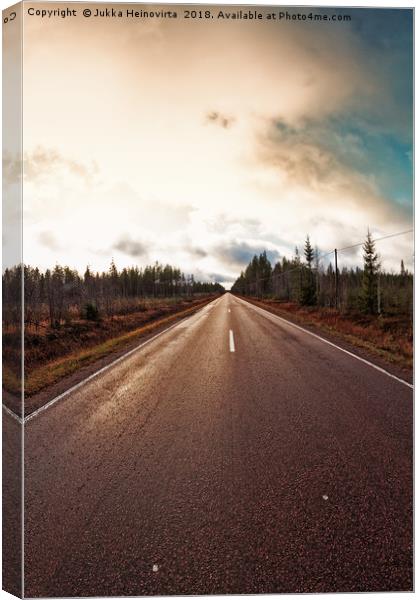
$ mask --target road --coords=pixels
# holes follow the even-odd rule
[[[357,359],[230,294],[226,294],[25,424],[25,596],[70,596],[411,590],[412,584],[412,389]]]

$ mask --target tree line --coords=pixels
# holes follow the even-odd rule
[[[330,262],[327,268],[320,264],[320,258],[318,250],[312,246],[309,236],[305,240],[302,258],[297,247],[293,259],[284,257],[272,266],[265,251],[259,255],[255,255],[232,287],[232,292],[247,296],[278,299],[287,302],[294,302],[304,306],[334,307],[342,311],[358,311],[369,314],[379,314],[383,313],[411,315],[413,298],[413,275],[407,271],[402,260],[399,273],[384,272],[381,268],[380,259],[370,232],[368,232],[363,248],[363,263],[360,267],[336,269]]]
[[[21,320],[22,303],[21,299],[22,283],[24,290],[24,319],[25,325],[37,328],[46,321],[50,327],[58,327],[64,322],[79,318],[90,320],[98,320],[103,316],[114,316],[142,310],[145,298],[190,298],[200,295],[220,293],[225,289],[218,283],[196,281],[193,275],[185,275],[176,267],[157,263],[141,268],[135,266],[118,270],[113,260],[107,272],[94,272],[88,267],[83,275],[67,266],[56,265],[53,269],[42,271],[38,268],[27,265],[6,269],[3,274],[3,325],[19,327]]]

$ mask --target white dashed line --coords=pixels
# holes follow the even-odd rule
[[[235,352],[235,347],[233,331],[231,330],[229,330],[229,346],[230,352]]]

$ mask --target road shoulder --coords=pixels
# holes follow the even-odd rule
[[[382,358],[376,354],[366,349],[353,344],[339,336],[332,333],[314,324],[303,323],[300,320],[291,318],[288,314],[281,311],[277,311],[262,302],[252,299],[237,296],[244,302],[257,307],[284,320],[326,340],[355,355],[360,358],[370,362],[393,375],[411,384],[413,383],[413,374],[411,370],[403,368]]]

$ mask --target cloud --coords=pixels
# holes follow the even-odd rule
[[[305,185],[315,186],[333,176],[338,164],[337,158],[318,142],[314,140],[310,132],[302,128],[298,129],[289,127],[282,121],[270,123],[265,136],[260,138],[261,143],[259,157],[262,162],[278,169],[292,180]]]
[[[242,215],[233,216],[222,212],[217,212],[217,213],[205,219],[205,225],[208,232],[220,234],[221,232],[225,235],[232,238],[251,237],[256,237],[260,235],[263,229],[263,226],[260,220],[256,218],[247,218]]]
[[[235,122],[235,118],[224,115],[217,111],[212,111],[206,114],[206,120],[208,123],[212,123],[226,129],[230,128]]]
[[[217,272],[218,273],[209,273],[208,276],[210,280],[214,282],[227,283],[233,283],[237,280],[237,276],[233,276],[225,273],[221,273]]]
[[[263,243],[255,244],[256,245],[243,241],[231,241],[213,248],[214,255],[225,264],[234,267],[242,267],[247,265],[252,259],[254,255],[259,254],[266,250],[267,256],[271,262],[275,262],[279,258],[279,254],[277,250],[267,248],[268,244]]]
[[[42,231],[38,237],[40,243],[44,246],[50,250],[57,251],[62,249],[62,246],[57,239],[53,232],[49,231]]]
[[[353,174],[351,166],[352,160],[366,158],[363,151],[363,141],[354,134],[343,134],[324,123],[310,123],[297,127],[288,126],[283,120],[272,120],[266,122],[266,126],[257,137],[257,154],[260,161],[279,170],[293,182],[298,183],[317,189],[323,184],[328,185],[333,181],[337,182],[340,176],[345,172],[347,176]]]
[[[53,148],[45,148],[41,146],[37,146],[32,152],[25,153],[24,158],[24,177],[27,182],[32,182],[45,177],[55,177],[58,173],[63,172],[82,179],[86,184],[90,184],[95,176],[98,172],[98,167],[94,161],[89,165],[84,164],[62,154]],[[13,172],[17,172],[19,165],[19,161],[15,160],[16,164],[13,168]]]
[[[300,188],[305,196],[311,198],[312,206],[308,205],[307,214],[311,214],[315,205],[325,218],[337,218],[333,213],[341,212],[342,216],[348,211],[353,212],[357,210],[366,215],[366,224],[389,222],[392,217],[396,217],[398,221],[407,221],[407,207],[396,203],[390,194],[385,196],[381,170],[377,166],[377,157],[372,157],[366,150],[367,141],[357,134],[342,131],[322,122],[293,128],[281,121],[266,122],[266,128],[256,136],[255,156],[260,165],[275,175],[284,187],[295,188],[295,194]],[[408,188],[411,181],[408,177]]]
[[[351,179],[355,192],[377,194],[388,200],[395,201],[401,194],[405,201],[406,206],[411,204],[412,186],[412,167],[409,155],[409,147],[390,135],[373,134],[359,128],[357,124],[349,118],[340,120],[334,119],[322,120],[303,124],[299,127],[292,127],[280,120],[269,121],[259,140],[262,160],[277,166],[294,181],[315,188],[335,182]]]
[[[225,284],[230,284],[234,282],[237,278],[236,274],[233,275],[228,273],[222,272],[216,272],[209,270],[209,271],[198,269],[194,269],[185,272],[190,272],[194,277],[196,281],[211,282]]]
[[[148,250],[145,244],[131,239],[132,238],[126,237],[128,238],[122,238],[115,244],[114,244],[113,248],[131,257],[136,258],[144,257],[148,254]]]
[[[186,248],[185,246],[185,251],[191,256],[198,259],[207,257],[209,252],[202,248],[198,247],[191,246],[187,246]]]

